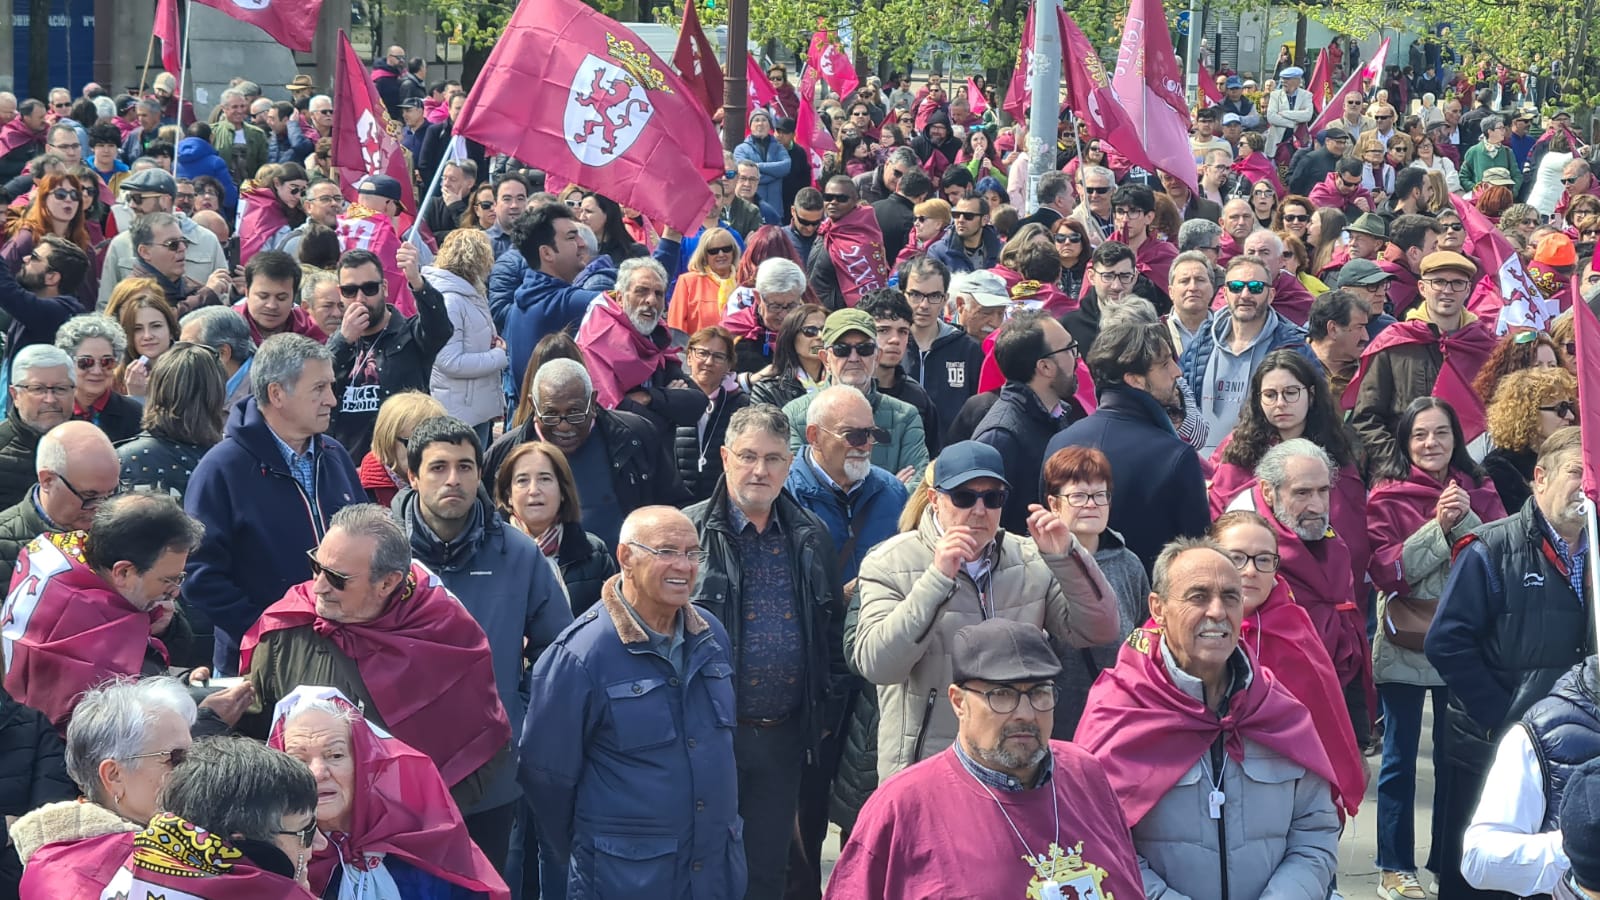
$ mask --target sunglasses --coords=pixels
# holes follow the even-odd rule
[[[822,429],[829,433],[846,441],[849,446],[857,449],[862,448],[874,443],[887,445],[891,439],[891,435],[887,430],[880,427],[868,427],[847,429],[838,432]]]
[[[59,188],[52,191],[49,195],[58,200],[73,202],[78,202],[81,196],[79,191],[71,189]]]
[[[841,359],[847,358],[853,353],[862,358],[872,357],[877,351],[877,344],[873,341],[864,341],[856,344],[850,344],[841,342],[833,344],[830,349],[834,356]]]
[[[1085,194],[1092,195],[1101,195],[1110,193],[1111,189],[1110,187],[1089,187],[1087,186],[1083,188]]]
[[[1008,488],[998,488],[985,491],[978,491],[962,488],[947,490],[938,490],[938,492],[946,496],[957,509],[972,509],[980,500],[986,509],[995,510],[1002,508],[1009,498],[1010,492]]]
[[[729,244],[724,246],[711,247],[707,248],[707,255],[721,255],[726,254],[731,255],[734,251],[734,247]]]
[[[796,215],[792,218],[794,226],[798,229],[800,228],[813,229],[820,227],[823,221],[823,217],[819,217],[815,219],[806,219]]]
[[[1570,416],[1576,418],[1578,412],[1577,405],[1573,401],[1563,400],[1553,405],[1547,406],[1540,406],[1539,410],[1554,413],[1559,418],[1566,418]]]
[[[1060,244],[1064,244],[1077,245],[1082,243],[1082,237],[1075,232],[1068,231],[1068,232],[1059,233],[1054,236],[1055,243]]]
[[[311,574],[313,580],[320,576],[325,577],[332,588],[339,591],[345,590],[349,583],[355,576],[333,570],[322,565],[317,559],[315,553],[315,547],[306,551],[307,558],[309,562]]]
[[[822,327],[817,325],[807,325],[800,328],[800,334],[806,337],[814,338],[821,335]]]
[[[1341,178],[1339,181],[1340,185],[1345,188],[1351,190],[1357,189],[1361,187],[1361,180],[1358,179],[1352,182]]]
[[[1266,282],[1257,280],[1244,281],[1240,280],[1226,281],[1226,287],[1230,293],[1240,294],[1246,291],[1254,295],[1263,294],[1267,286]]]
[[[159,246],[171,252],[177,252],[181,249],[192,246],[194,242],[186,238],[176,238],[165,241],[157,242],[153,245]]]
[[[848,195],[836,193],[825,193],[823,196],[825,202],[836,203],[844,203],[849,202],[852,198]]]
[[[1460,223],[1441,223],[1446,230],[1456,232],[1464,231],[1464,225]]]
[[[115,356],[108,355],[99,357],[85,356],[76,357],[75,361],[78,369],[86,372],[92,370],[97,366],[103,370],[108,371],[112,370],[116,364]]]
[[[1311,217],[1308,215],[1285,214],[1282,218],[1285,223],[1308,223]]]
[[[339,284],[339,293],[346,298],[353,298],[357,296],[358,292],[369,297],[376,296],[383,287],[383,281],[375,280],[356,284]]]
[[[1577,176],[1575,177],[1563,177],[1559,180],[1562,185],[1569,186],[1577,182],[1581,176]]]
[[[314,820],[303,829],[298,831],[277,831],[276,833],[282,835],[291,835],[297,837],[302,848],[305,849],[310,849],[314,844],[317,831],[317,824]]]
[[[478,209],[487,211],[493,209],[495,205],[493,201],[480,201],[476,204]]]
[[[972,220],[981,218],[982,214],[977,212],[959,211],[953,211],[951,216],[963,220]]]
[[[161,759],[163,764],[170,769],[182,764],[186,757],[186,748],[173,748],[168,750],[130,756],[125,758],[128,761],[144,759]]]

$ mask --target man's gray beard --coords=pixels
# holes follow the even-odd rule
[[[628,312],[627,316],[631,324],[641,335],[648,336],[652,334],[660,320],[659,316],[645,316],[640,313]]]
[[[855,459],[847,457],[842,466],[844,476],[853,484],[864,480],[870,473],[872,463],[870,457]]]
[[[1016,729],[1002,733],[1000,745],[992,748],[974,747],[975,753],[980,761],[1001,769],[1018,770],[1029,768],[1040,763],[1049,752],[1047,742],[1035,726],[1030,728]],[[1039,744],[1037,749],[1025,757],[1006,749],[1004,740],[1018,733],[1029,733],[1037,739]]]
[[[1304,542],[1312,542],[1321,540],[1325,538],[1327,529],[1327,519],[1323,517],[1321,526],[1314,529],[1309,529],[1299,525],[1289,513],[1286,507],[1279,505],[1274,498],[1272,502],[1272,512],[1277,521],[1288,529]]]

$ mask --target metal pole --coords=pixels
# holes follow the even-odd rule
[[[1189,0],[1188,15],[1188,33],[1186,37],[1187,58],[1186,63],[1186,90],[1191,108],[1199,106],[1202,94],[1199,83],[1198,64],[1199,59],[1198,46],[1203,34],[1199,20],[1196,0]]]
[[[1600,595],[1600,566],[1592,565],[1600,551],[1600,527],[1597,527],[1597,512],[1595,502],[1586,497],[1584,501],[1584,510],[1586,518],[1586,537],[1590,562],[1587,573],[1591,593],[1588,601],[1596,621],[1597,646],[1600,646],[1600,602],[1596,602]]]
[[[182,25],[183,34],[179,72],[177,74],[177,102],[176,123],[181,135],[183,127],[182,119],[184,108],[185,89],[190,47],[190,36],[192,32],[192,22],[193,0],[187,0]]]
[[[728,0],[728,43],[724,79],[725,94],[723,111],[722,136],[724,148],[730,152],[743,141],[748,117],[747,57],[749,0]],[[684,0],[691,3],[697,0]]]
[[[416,241],[424,220],[424,213],[428,204],[435,196],[441,182],[442,173],[445,167],[444,163],[459,157],[447,153],[447,158],[437,166],[429,185],[423,197],[418,203],[412,228],[406,236],[406,240],[416,246]]]
[[[1032,36],[1034,71],[1030,84],[1031,100],[1027,146],[1029,157],[1028,184],[1024,196],[1025,213],[1031,215],[1037,208],[1037,184],[1044,175],[1055,170],[1055,149],[1060,118],[1060,89],[1062,62],[1062,37],[1059,29],[1058,0],[1035,0],[1034,30]]]

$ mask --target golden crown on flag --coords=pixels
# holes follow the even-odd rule
[[[652,63],[648,54],[638,51],[632,41],[618,38],[607,32],[607,52],[636,82],[647,90],[672,92],[666,82],[666,78]]]

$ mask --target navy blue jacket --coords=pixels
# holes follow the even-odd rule
[[[191,477],[184,498],[185,510],[206,527],[200,546],[189,555],[182,593],[184,604],[203,614],[215,627],[214,671],[220,676],[237,673],[240,639],[268,606],[282,598],[290,587],[310,578],[306,551],[317,547],[334,513],[346,506],[367,501],[354,462],[339,442],[325,435],[316,436],[316,497],[307,497],[292,475],[253,396],[232,407],[223,440],[204,455]]]
[[[1196,449],[1178,437],[1163,409],[1149,393],[1128,386],[1113,384],[1099,388],[1099,407],[1093,414],[1067,427],[1050,440],[1044,458],[1069,445],[1099,448],[1109,459],[1113,473],[1113,492],[1109,527],[1121,534],[1127,547],[1139,556],[1148,572],[1165,544],[1179,536],[1201,536],[1211,522],[1206,487]]]
[[[952,274],[956,274],[973,271],[974,267],[966,255],[961,239],[952,226],[943,239],[936,242],[928,251],[929,256],[945,264]],[[983,269],[991,268],[997,264],[1002,244],[997,231],[992,225],[984,224],[981,234],[985,263]]]
[[[1196,402],[1204,406],[1209,392],[1204,390],[1206,368],[1218,342],[1219,336],[1224,338],[1231,333],[1231,311],[1224,308],[1212,312],[1202,324],[1194,339],[1180,356],[1180,364],[1185,382],[1196,392]],[[1308,346],[1306,330],[1272,311],[1269,326],[1272,330],[1262,345],[1261,355],[1280,349],[1291,349],[1306,358],[1318,372],[1322,372],[1321,363]]]
[[[791,466],[786,485],[799,505],[820,519],[831,535],[836,552],[843,553],[853,528],[857,536],[850,558],[838,560],[839,580],[844,585],[856,579],[861,561],[869,550],[898,532],[898,520],[908,498],[908,490],[893,474],[878,466],[872,466],[866,478],[846,498],[832,485],[824,482],[810,461],[811,447],[805,447]]]
[[[1000,390],[999,397],[975,429],[971,439],[994,447],[1004,460],[1006,479],[1010,484],[1010,495],[1000,517],[1001,526],[1013,534],[1028,534],[1029,505],[1044,503],[1040,483],[1043,464],[1048,457],[1044,448],[1051,445],[1051,439],[1071,420],[1082,417],[1081,411],[1074,413],[1069,401],[1069,413],[1058,418],[1045,409],[1037,394],[1026,384],[1007,382]]]
[[[733,745],[736,717],[730,644],[723,626],[708,612],[691,604],[680,611],[686,664],[681,672],[655,651],[620,594],[621,575],[606,582],[600,604],[580,616],[540,658],[531,671],[529,703],[521,738],[521,779],[542,833],[558,861],[569,864],[568,900],[646,897],[655,900],[728,900],[744,896],[747,882]]]

